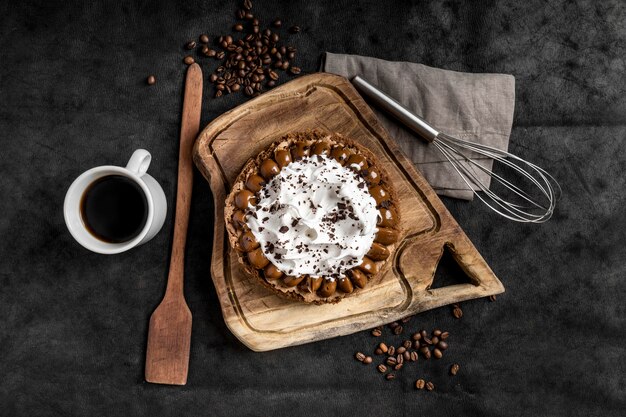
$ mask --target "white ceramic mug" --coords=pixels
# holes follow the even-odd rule
[[[156,180],[146,173],[151,161],[151,156],[149,152],[143,149],[137,149],[132,155],[126,167],[110,166],[102,166],[93,168],[83,173],[72,183],[67,192],[64,203],[64,215],[66,224],[73,237],[84,247],[94,252],[105,254],[113,254],[120,253],[142,244],[153,238],[161,228],[165,220],[167,209],[167,203],[163,190]],[[130,179],[140,186],[144,193],[148,204],[148,216],[143,229],[137,236],[128,241],[120,243],[111,243],[100,240],[88,231],[82,218],[81,211],[81,199],[86,189],[96,180],[111,175],[120,175]]]

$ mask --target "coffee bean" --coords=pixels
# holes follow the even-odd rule
[[[223,91],[225,90],[225,86],[222,81],[222,83],[220,83],[216,84],[217,91],[218,90]]]
[[[196,46],[196,42],[194,41],[190,41],[185,44],[185,49],[190,50],[194,49]]]
[[[259,19],[255,18],[253,18],[251,23],[253,24],[251,25],[259,26],[260,24],[260,23]]]
[[[241,86],[240,85],[239,83],[234,83],[231,87],[232,91],[235,92],[239,91]]]
[[[218,98],[222,96],[223,94],[223,92],[219,90],[217,92],[216,90],[215,97],[216,98]]]
[[[377,355],[382,355],[383,353],[383,352],[380,348],[376,348],[375,353]]]
[[[398,326],[394,329],[393,328],[393,333],[396,335],[400,335],[403,331],[403,326],[400,325]]]
[[[188,65],[192,65],[195,61],[193,57],[189,56],[186,56],[184,59],[184,63]]]
[[[411,338],[413,339],[411,340],[417,341],[421,339],[421,334],[418,332],[417,332],[413,334]]]
[[[438,349],[444,351],[442,350],[446,350],[448,348],[448,344],[444,341],[439,341],[436,346],[437,346]]]
[[[239,24],[235,24],[233,27],[233,30],[237,32],[242,32],[243,30],[243,25]]]
[[[453,309],[453,316],[457,319],[458,319],[462,318],[463,314],[463,312],[460,307],[459,305],[455,305]]]
[[[385,363],[389,366],[395,366],[397,363],[396,358],[392,356],[390,357],[388,357]]]
[[[246,10],[251,10],[253,5],[251,0],[244,0],[243,4],[243,8]]]
[[[425,386],[426,390],[431,391],[433,391],[435,387],[433,383],[430,381],[428,382],[427,382]]]
[[[374,329],[374,331],[373,329],[371,333],[372,335],[372,336],[376,337],[380,337],[382,334],[382,332],[378,329]]]
[[[380,348],[383,353],[387,353],[388,352],[388,348],[386,344],[381,342],[378,347]]]
[[[361,362],[365,359],[366,356],[361,352],[357,352],[355,356],[356,359]]]
[[[417,340],[413,342],[413,348],[415,349],[419,349],[421,345],[420,341],[418,340]]]
[[[221,51],[217,53],[216,56],[217,59],[222,60],[225,56],[225,52],[223,51]]]
[[[377,370],[381,373],[383,373],[387,371],[387,367],[383,364],[381,364],[377,366]]]
[[[276,19],[272,22],[272,26],[274,26],[276,28],[280,28],[282,25],[282,23],[280,19]]]
[[[433,343],[431,339],[427,337],[423,338],[422,342],[427,345],[432,345]]]
[[[405,340],[402,345],[405,349],[410,349],[412,346],[412,341],[410,340]]]
[[[266,86],[271,88],[275,86],[276,84],[276,82],[272,80],[271,80],[266,83]]]
[[[209,37],[205,34],[201,34],[199,37],[199,41],[204,44],[208,44],[209,42]]]
[[[443,355],[442,351],[437,348],[434,348],[432,352],[433,356],[437,359],[441,359]]]
[[[402,354],[397,354],[396,359],[397,363],[402,363],[404,362],[404,358]]]
[[[217,75],[218,74],[212,73],[209,78],[210,82],[215,83],[218,77]]]
[[[450,370],[450,374],[454,376],[455,374],[456,376],[460,369],[460,365],[456,363],[455,363],[451,365]]]
[[[156,83],[156,79],[154,75],[151,75],[147,77],[147,81],[146,81],[148,85],[154,85]]]
[[[278,34],[276,33],[272,33],[270,37],[270,41],[274,43],[276,43],[278,42],[280,38]]]
[[[404,361],[407,362],[405,361],[409,361],[411,360],[411,356],[409,352],[410,351],[405,351],[403,354]]]
[[[433,336],[439,337],[441,335],[442,331],[438,329],[435,329],[433,332]]]
[[[254,19],[254,15],[250,12],[246,12],[244,16],[244,19],[249,20],[250,20]]]
[[[373,362],[373,358],[370,356],[366,356],[364,360],[363,361],[364,364],[371,364]]]
[[[431,357],[431,353],[428,347],[423,347],[419,349],[421,350],[420,351],[425,358],[426,359],[430,359]]]
[[[236,15],[237,19],[241,20],[244,19],[245,13],[246,13],[244,9],[239,9],[236,11]]]
[[[406,352],[406,348],[403,346],[401,346],[397,348],[396,352],[399,354],[404,354],[402,353]]]
[[[395,378],[395,374],[391,373],[388,373],[390,374],[385,375],[386,380],[391,380]]]
[[[301,29],[300,28],[299,26],[295,25],[289,28],[289,32],[293,34],[299,33]]]
[[[387,353],[388,355],[393,356],[395,354],[395,350],[394,346],[390,346],[388,349]]]
[[[436,336],[432,338],[431,341],[433,345],[435,345],[439,342],[439,338]]]
[[[425,385],[425,381],[422,379],[417,379],[415,385],[416,389],[420,390],[424,389]]]
[[[282,65],[282,69],[285,70],[287,70],[289,67],[290,63],[287,61],[283,61]]]
[[[410,354],[410,360],[414,362],[418,360],[418,356],[419,357],[417,352],[416,351],[412,351]]]
[[[388,324],[388,327],[393,330],[394,329],[399,326],[399,323],[397,322],[392,322]]]
[[[301,73],[301,69],[298,67],[294,66],[290,68],[290,73],[294,74],[292,75],[297,75]]]
[[[403,367],[403,363],[399,363],[397,364],[392,368],[397,371],[401,369]]]
[[[420,332],[421,338],[423,339],[428,337],[428,333],[426,332],[427,331],[422,329]]]
[[[442,340],[446,340],[449,336],[450,335],[449,332],[446,331],[444,332],[440,335],[440,339]]]
[[[490,297],[489,295],[489,299],[491,302],[495,302],[496,300],[496,295],[491,295]]]
[[[244,90],[245,94],[249,96],[252,96],[254,93],[254,88],[252,86],[248,85]]]

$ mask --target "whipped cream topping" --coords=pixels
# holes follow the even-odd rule
[[[246,221],[268,259],[285,274],[291,276],[308,275],[314,277],[326,277],[332,279],[345,276],[346,271],[360,264],[371,246],[377,231],[378,210],[365,182],[354,170],[342,166],[335,160],[322,155],[313,155],[288,164],[257,193],[258,204],[250,209]]]

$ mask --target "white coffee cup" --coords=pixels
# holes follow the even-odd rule
[[[137,149],[132,155],[126,167],[110,166],[102,166],[93,168],[80,175],[71,185],[66,194],[64,204],[64,215],[66,224],[73,237],[84,247],[94,252],[105,254],[115,254],[120,253],[142,244],[153,238],[162,227],[165,220],[167,209],[167,203],[163,190],[156,180],[146,173],[151,161],[151,156],[149,152],[143,149]],[[95,180],[111,175],[119,175],[130,179],[140,186],[144,193],[148,204],[148,214],[146,222],[140,233],[129,241],[118,243],[111,243],[100,240],[88,231],[81,214],[81,202],[84,192]]]

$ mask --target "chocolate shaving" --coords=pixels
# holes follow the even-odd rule
[[[282,226],[279,230],[280,233],[286,233],[289,229],[289,227],[287,226]]]

